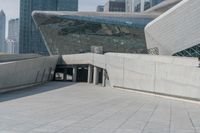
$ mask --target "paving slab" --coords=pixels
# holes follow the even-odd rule
[[[200,133],[200,103],[196,102],[189,102],[181,100],[166,98],[153,95],[148,95],[128,90],[97,86],[91,84],[81,83],[76,84],[67,82],[51,82],[44,85],[11,92],[2,94],[0,94],[0,133]]]

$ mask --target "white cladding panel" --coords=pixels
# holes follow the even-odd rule
[[[159,54],[162,55],[172,55],[176,53],[199,44],[200,44],[200,1],[198,0],[184,0],[157,18],[146,26],[145,31],[147,45],[148,49],[155,48],[156,46],[159,50]]]

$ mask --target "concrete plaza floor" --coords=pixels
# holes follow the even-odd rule
[[[125,90],[109,88],[104,88],[82,83],[75,84],[71,83],[57,82],[52,82],[42,86],[1,94],[0,95],[0,133],[200,133],[200,104],[178,100],[165,98],[152,95],[147,95]]]

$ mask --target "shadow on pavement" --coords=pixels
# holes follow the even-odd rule
[[[8,92],[0,94],[0,102],[2,102],[16,99],[24,97],[38,94],[54,90],[62,88],[68,86],[74,85],[76,83],[68,82],[50,82],[42,85],[26,88],[18,90]]]

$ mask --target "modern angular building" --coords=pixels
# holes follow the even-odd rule
[[[126,10],[126,0],[107,0],[109,1],[105,4],[104,9],[105,12],[125,12]]]
[[[78,0],[21,0],[20,3],[20,41],[19,39],[20,46],[20,50],[19,48],[20,53],[33,53],[46,54],[47,52],[47,51],[42,38],[37,28],[36,28],[31,16],[32,12],[32,11],[37,10],[57,11],[77,11],[78,9]]]
[[[199,24],[200,12],[199,1],[193,0],[187,0],[179,1],[181,0],[178,0],[174,1],[166,1],[162,4],[157,7],[158,8],[157,12],[161,11],[164,5],[168,4],[168,5],[176,3],[180,3],[178,5],[172,8],[161,15],[146,26],[145,30],[147,45],[148,49],[151,54],[166,55],[187,56],[192,57],[199,57],[200,55],[200,36],[199,38],[200,30],[200,22]]]
[[[103,53],[111,52],[122,53],[148,53],[148,48],[146,42],[144,30],[147,24],[148,24],[164,12],[165,12],[169,6],[170,8],[177,3],[169,3],[162,7],[162,11],[158,12],[160,8],[160,4],[153,9],[155,10],[146,11],[142,13],[106,13],[84,12],[61,12],[35,11],[33,14],[34,19],[42,34],[47,48],[50,54],[59,54],[63,55],[70,54],[86,53],[91,52],[91,48],[95,46],[103,47]]]
[[[144,28],[148,23],[157,17],[157,15],[151,14],[144,14],[138,15],[134,14],[114,13],[108,13],[74,12],[45,12],[35,11],[33,15],[36,22],[42,34],[48,49],[51,54],[61,54],[63,55],[67,54],[71,54],[86,53],[91,51],[91,46],[102,46],[105,54],[107,52],[130,53],[147,53],[146,45],[145,41]]]
[[[5,47],[4,49],[5,45],[5,34],[6,22],[6,18],[5,14],[3,10],[1,10],[0,13],[0,52],[5,52]]]
[[[8,38],[7,39],[11,41],[7,41],[13,44],[14,48],[14,50],[9,50],[12,51],[14,53],[19,53],[19,19],[17,18],[18,19],[13,19],[9,20],[8,29]]]
[[[43,57],[33,57],[28,60],[16,62],[9,58],[12,62],[0,64],[3,69],[8,71],[2,71],[0,75],[4,80],[0,82],[1,86],[8,88],[14,86],[35,84],[42,83],[49,80],[54,75],[55,79],[66,81],[81,82],[85,82],[109,86],[116,88],[126,89],[178,97],[196,100],[200,100],[200,72],[199,63],[197,58],[178,57],[171,55],[194,56],[198,55],[198,48],[200,43],[199,34],[199,23],[200,1],[194,0],[165,0],[164,2],[142,13],[109,13],[87,12],[78,12],[34,11],[33,16],[35,22],[41,33],[47,48],[51,56]],[[147,51],[161,55],[137,54],[132,53],[147,53]],[[192,125],[187,117],[186,125]],[[167,120],[169,122],[171,116],[169,112]],[[90,52],[92,51],[101,51],[103,47],[103,52]],[[161,103],[157,100],[153,100],[157,104]],[[156,105],[151,107],[154,111]],[[178,126],[181,132],[183,128]],[[167,108],[170,110],[169,103]],[[169,128],[169,124],[165,125]],[[181,118],[178,115],[177,119]],[[114,127],[113,131],[116,131]],[[58,54],[60,58],[58,59]]]
[[[199,56],[199,47],[200,41],[199,37],[200,33],[199,24],[200,1],[194,0],[166,0],[161,3],[148,10],[141,13],[114,13],[80,12],[48,12],[36,11],[33,13],[33,17],[43,36],[50,55],[62,55],[60,66],[56,73],[63,73],[64,80],[67,75],[71,75],[73,81],[77,81],[77,76],[84,72],[87,77],[84,78],[84,81],[95,84],[102,83],[103,87],[107,81],[113,87],[136,90],[166,95],[200,99],[199,91],[200,86],[199,82],[200,76],[200,70],[197,58],[175,57],[171,55],[190,56],[194,57]],[[91,52],[91,48],[95,47],[103,48],[103,54],[96,54]],[[148,55],[153,53],[161,55],[169,55],[167,56],[156,56]],[[141,53],[139,54],[132,54],[134,53]]]
[[[132,12],[133,10],[133,0],[126,0],[126,4],[125,2],[126,6],[126,12]]]

